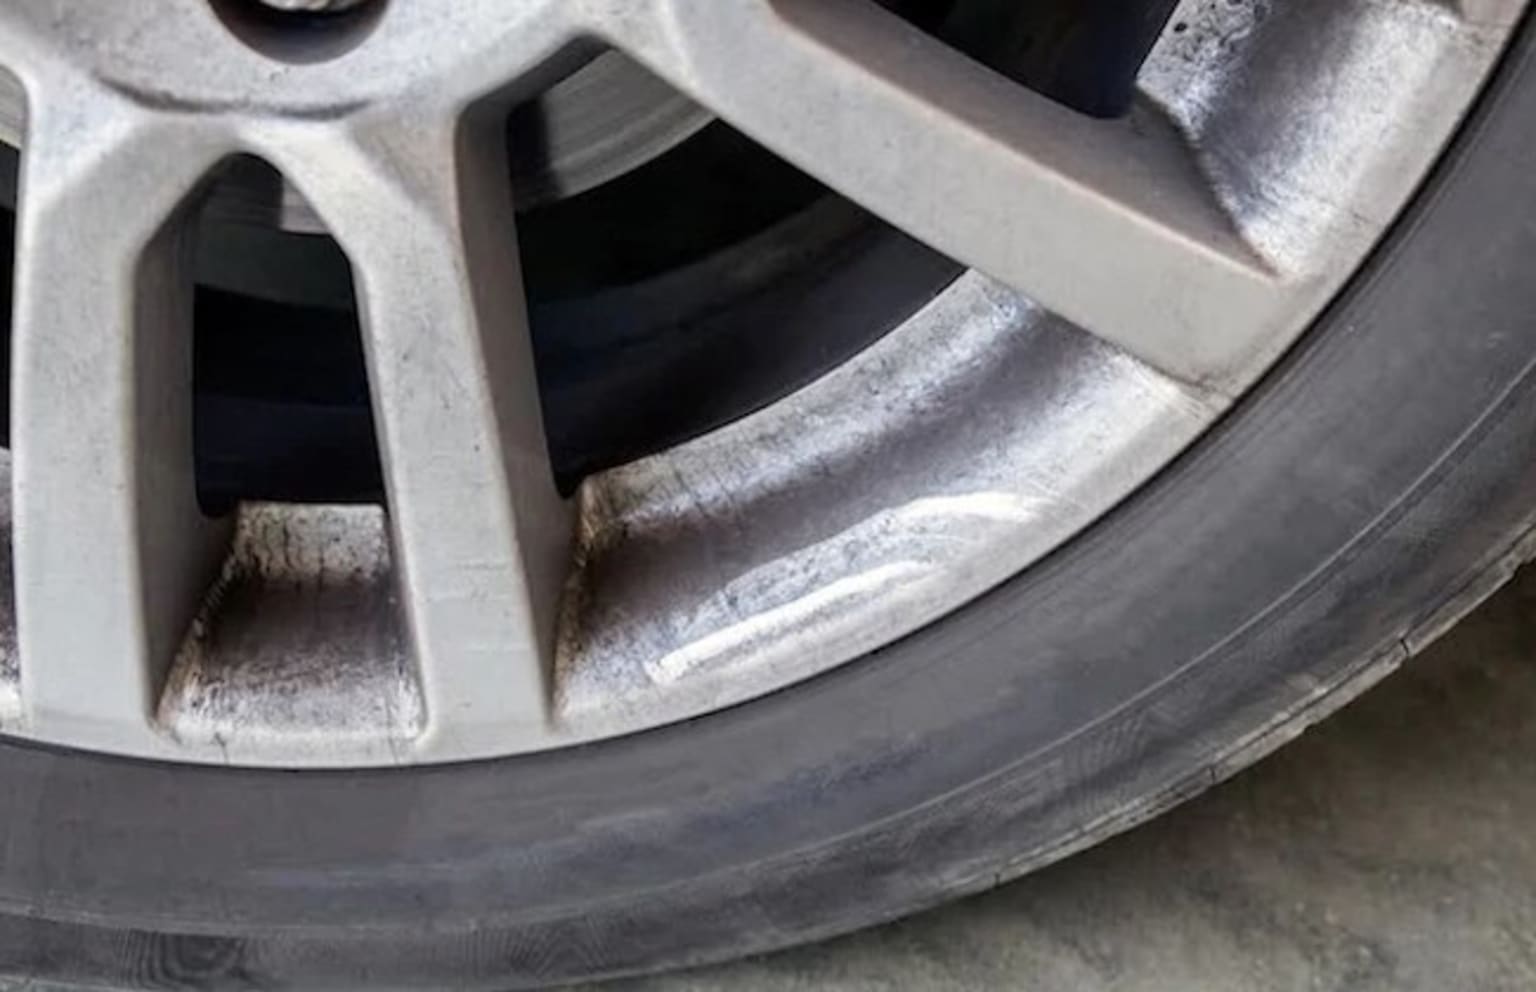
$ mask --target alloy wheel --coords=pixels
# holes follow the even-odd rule
[[[364,0],[323,10],[255,0],[172,0],[163,4],[13,4],[0,12],[0,59],[24,108],[13,340],[9,532],[14,600],[0,608],[0,714],[5,732],[44,742],[170,760],[293,768],[437,763],[542,750],[652,728],[736,704],[825,672],[924,626],[1042,558],[1145,483],[1234,405],[1316,318],[1397,217],[1473,100],[1524,8],[1520,2],[1181,3],[1140,73],[1141,98],[1127,114],[1093,117],[1031,91],[887,9],[859,0],[475,0],[444,9],[412,0]],[[908,319],[813,381],[715,430],[586,478],[568,495],[555,485],[520,269],[507,114],[589,62],[595,47],[619,53],[679,101],[664,143],[684,142],[711,115],[965,270]],[[193,239],[202,202],[230,162],[264,161],[343,249],[354,279],[388,506],[246,503],[225,513],[198,500],[192,393]]]

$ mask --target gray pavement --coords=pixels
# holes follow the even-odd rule
[[[822,945],[698,972],[605,986],[629,992],[956,990],[1027,990],[1031,992],[1194,992],[1198,990],[1267,990],[1433,992],[1536,991],[1536,572],[1528,572],[1400,674],[1275,756],[1168,816],[1064,863],[994,892],[903,922]]]

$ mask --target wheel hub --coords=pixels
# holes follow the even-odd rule
[[[512,178],[520,211],[589,191],[659,157],[699,131],[713,117],[622,54],[577,45],[560,75],[516,109],[509,119],[509,142],[513,149]],[[218,9],[234,10],[236,30],[280,49],[316,43],[310,34],[316,23],[341,15],[371,17],[382,11],[362,11],[359,6],[382,7],[386,0],[274,0],[270,11],[258,0],[237,0]],[[240,223],[273,224],[288,232],[317,233],[325,227],[306,200],[294,191],[236,174],[225,177],[214,193],[211,215]],[[26,113],[23,91],[0,71],[0,145],[19,146]],[[186,103],[188,91],[172,74],[158,85],[173,100]],[[320,24],[319,40],[335,42],[334,28]],[[368,29],[366,24],[341,25],[343,35]],[[208,11],[191,10],[188,15],[204,21]],[[274,65],[269,72],[291,72],[290,65]],[[318,15],[314,2],[332,3]],[[220,42],[227,44],[230,27],[223,27]],[[0,207],[6,206],[4,184],[0,184]],[[279,18],[275,34],[271,18]]]
[[[370,3],[320,18],[304,18],[245,0],[171,0],[154,6],[121,4],[10,5],[1,18],[37,54],[36,71],[83,71],[139,105],[201,115],[209,123],[244,129],[357,115],[390,100],[467,101],[490,94],[548,60],[574,40],[560,13],[566,5],[550,0],[468,0],[448,8],[422,3]]]
[[[279,11],[290,12],[333,13],[349,10],[370,3],[382,2],[380,0],[254,0],[262,5]]]

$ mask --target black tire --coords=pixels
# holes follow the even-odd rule
[[[292,774],[165,766],[5,743],[1,748],[0,970],[77,983],[181,988],[512,987],[705,961],[848,931],[1008,879],[1155,814],[1262,755],[1393,668],[1504,580],[1529,550],[1536,503],[1536,49],[1527,26],[1465,132],[1400,228],[1326,318],[1248,401],[1158,481],[1053,558],[901,644],[788,691],[678,727],[546,755],[418,771]]]

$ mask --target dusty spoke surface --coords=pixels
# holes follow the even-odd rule
[[[568,514],[554,487],[546,451],[519,267],[507,166],[491,122],[481,135],[440,110],[422,110],[416,117],[293,131],[269,142],[273,159],[304,191],[353,260],[387,482],[400,585],[423,679],[430,734],[448,737],[458,749],[487,748],[505,732],[544,722],[556,607],[570,554]]]
[[[196,189],[226,149],[216,139],[142,112],[99,90],[66,79],[47,98],[33,102],[23,173],[13,339],[14,557],[23,699],[27,722],[41,733],[101,741],[148,732],[153,695],[222,555],[221,529],[198,511],[193,474],[191,409],[191,291],[187,219]]]

